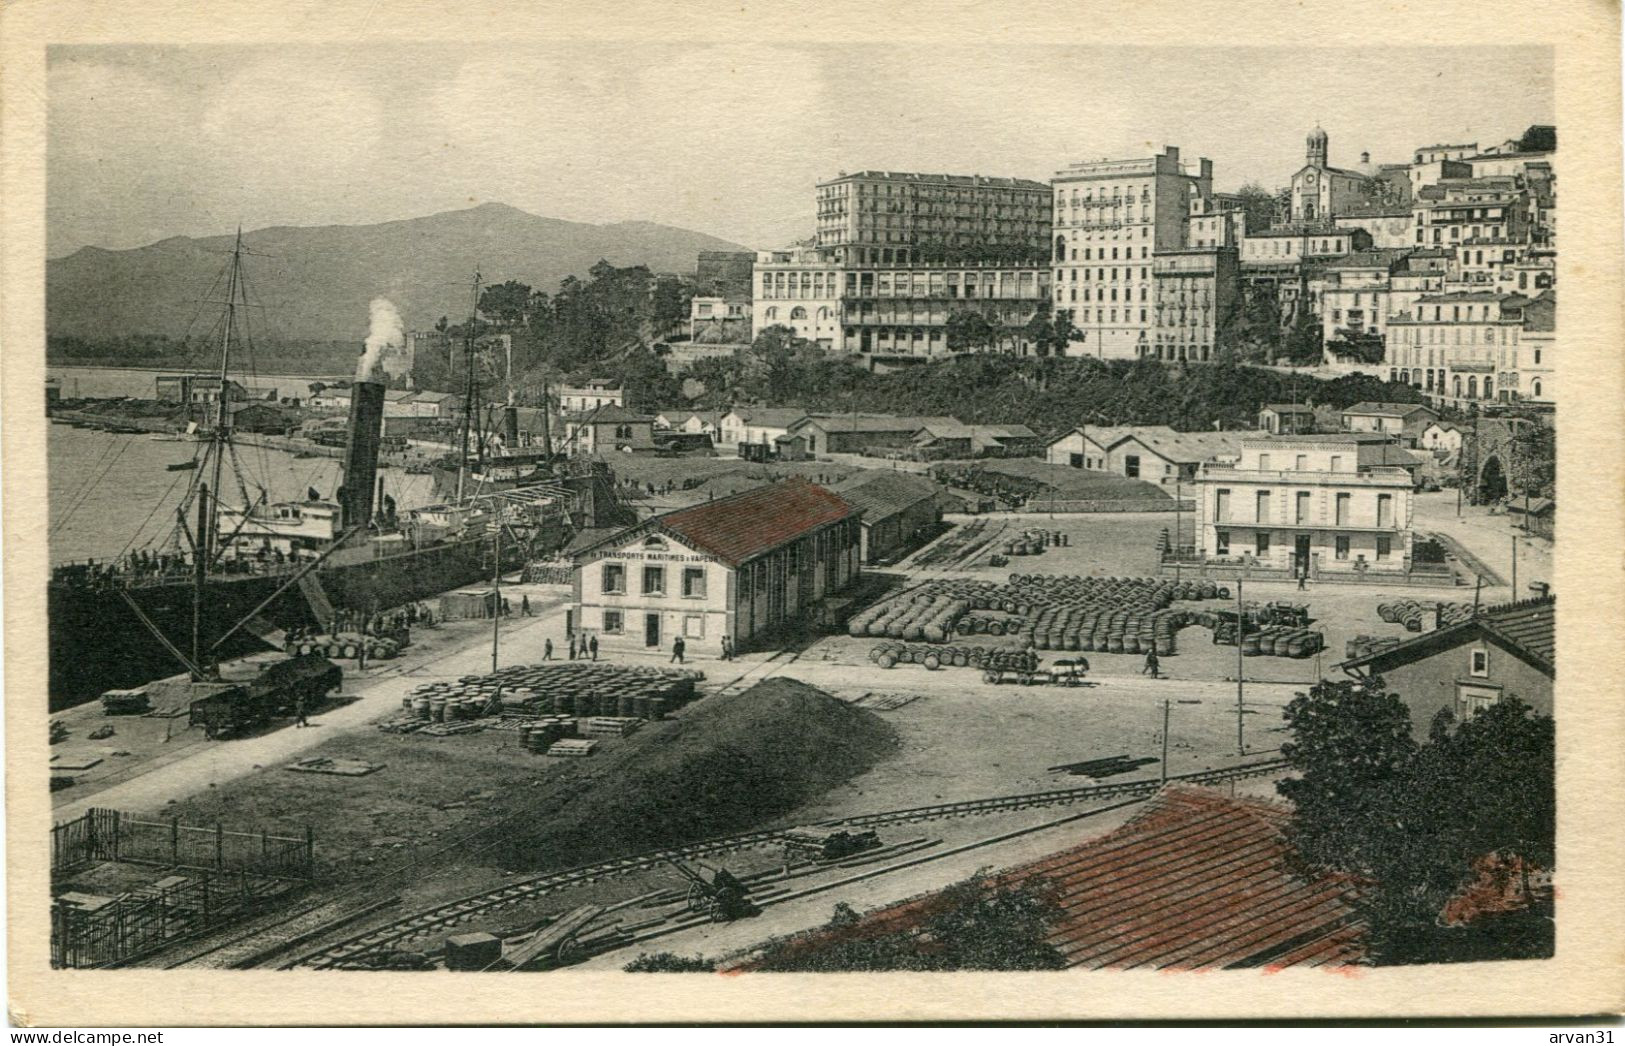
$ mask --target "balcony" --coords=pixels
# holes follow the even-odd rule
[[[1228,467],[1207,466],[1198,475],[1198,481],[1245,483],[1266,483],[1274,485],[1342,487],[1410,487],[1412,483],[1411,475],[1406,469],[1392,466],[1376,466],[1354,472],[1275,470],[1247,470]]]

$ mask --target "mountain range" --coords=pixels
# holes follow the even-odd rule
[[[246,285],[250,301],[265,306],[249,310],[248,321],[256,339],[363,340],[367,334],[370,300],[384,296],[396,305],[408,330],[429,328],[443,315],[456,322],[469,312],[471,278],[477,267],[486,283],[516,280],[551,294],[567,275],[582,277],[601,259],[619,267],[643,263],[655,272],[693,272],[699,251],[741,251],[750,249],[690,230],[648,222],[590,224],[540,217],[503,204],[489,203],[471,208],[379,224],[266,228],[244,234]],[[131,250],[82,249],[47,264],[47,333],[92,338],[131,335],[203,336],[218,310],[202,300],[223,297],[224,285],[208,290],[224,271],[232,236],[176,237]]]

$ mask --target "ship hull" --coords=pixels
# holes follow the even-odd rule
[[[185,669],[115,591],[86,589],[52,581],[49,592],[50,710],[55,711],[94,699],[108,689],[135,687]],[[369,612],[426,599],[492,578],[494,548],[489,540],[472,538],[368,560],[319,568],[313,573],[332,606]],[[249,575],[211,579],[202,595],[205,646],[274,593],[285,577]],[[145,615],[182,651],[191,651],[193,586],[179,582],[129,590]],[[257,615],[276,628],[319,625],[301,587],[294,585],[278,596]],[[503,573],[520,568],[529,556],[557,551],[568,537],[561,525],[539,533],[527,548],[510,544],[501,549]],[[268,648],[266,643],[244,627],[222,645],[220,656],[232,657]]]

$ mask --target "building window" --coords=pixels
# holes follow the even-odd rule
[[[1301,491],[1296,493],[1296,502],[1295,523],[1300,524],[1305,524],[1309,522],[1310,515],[1311,495],[1308,491]]]
[[[1230,489],[1221,489],[1216,490],[1215,505],[1215,519],[1219,521],[1228,521],[1230,512]]]
[[[1389,494],[1379,494],[1377,498],[1377,526],[1382,527],[1390,527],[1393,522],[1393,496]]]
[[[691,614],[684,617],[684,637],[692,639],[703,639],[705,634],[704,625],[704,615]]]
[[[1221,556],[1230,554],[1230,532],[1223,530],[1215,531],[1215,554]]]
[[[1271,491],[1257,491],[1255,505],[1256,513],[1255,518],[1257,522],[1266,523],[1270,521],[1270,511]]]
[[[607,594],[625,594],[625,566],[617,563],[604,564],[602,575],[602,591]]]
[[[1338,560],[1347,560],[1349,557],[1350,545],[1350,538],[1346,535],[1337,535],[1335,538],[1335,558]]]
[[[1350,493],[1337,493],[1335,503],[1335,525],[1342,526],[1349,526],[1349,516],[1351,497]]]
[[[1489,653],[1487,649],[1479,648],[1470,651],[1470,672],[1472,676],[1481,678],[1489,676]]]
[[[1501,695],[1499,689],[1489,686],[1476,686],[1468,684],[1458,684],[1456,710],[1458,720],[1465,720],[1487,709],[1500,701]]]
[[[1300,471],[1307,471],[1307,455],[1300,454],[1295,457],[1295,470]],[[1300,494],[1300,497],[1305,496]]]
[[[1260,453],[1259,458],[1258,470],[1263,471],[1270,471],[1271,457],[1268,453]]]
[[[1125,457],[1125,476],[1128,478],[1138,478],[1140,474],[1140,458],[1136,455],[1129,455]]]
[[[682,596],[692,598],[704,597],[706,593],[706,577],[704,568],[696,567],[689,567],[683,569],[682,582]]]
[[[1261,531],[1255,535],[1256,554],[1260,557],[1267,556],[1270,550],[1270,533]]]
[[[642,592],[646,595],[664,595],[665,567],[645,567],[643,571],[643,579]]]
[[[604,610],[602,631],[607,634],[620,634],[624,631],[622,610]]]
[[[1392,539],[1390,535],[1378,535],[1376,539],[1376,558],[1378,561],[1389,559],[1391,555]]]

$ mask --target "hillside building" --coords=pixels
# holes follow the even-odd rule
[[[879,267],[920,263],[957,264],[973,261],[1038,262],[1047,257],[1050,232],[1050,188],[1043,183],[1020,178],[877,171],[863,171],[820,182],[817,188],[817,249],[822,256],[837,264]]]
[[[1107,359],[1153,355],[1155,329],[1152,258],[1157,252],[1182,250],[1187,246],[1187,221],[1192,212],[1192,198],[1212,196],[1212,161],[1202,158],[1193,170],[1181,162],[1178,147],[1169,146],[1160,154],[1141,159],[1107,160],[1072,163],[1053,177],[1053,278],[1054,309],[1067,311],[1080,334],[1067,353]]]
[[[585,413],[606,405],[624,406],[623,391],[617,382],[608,379],[594,378],[585,383],[582,387],[562,387],[559,392],[561,413]]]
[[[842,271],[838,264],[828,260],[815,246],[797,245],[782,250],[757,252],[754,270],[755,291],[751,304],[753,332],[759,333],[773,326],[789,327],[794,336],[814,343],[826,351],[836,349],[841,341],[841,311]]]
[[[862,563],[869,564],[893,560],[912,549],[942,521],[943,490],[928,479],[912,473],[897,471],[871,471],[860,473],[836,485],[833,489],[860,514],[860,546]]]
[[[572,455],[592,455],[610,452],[645,451],[655,449],[652,417],[631,411],[615,403],[605,403],[588,411],[563,417],[564,443]]]

